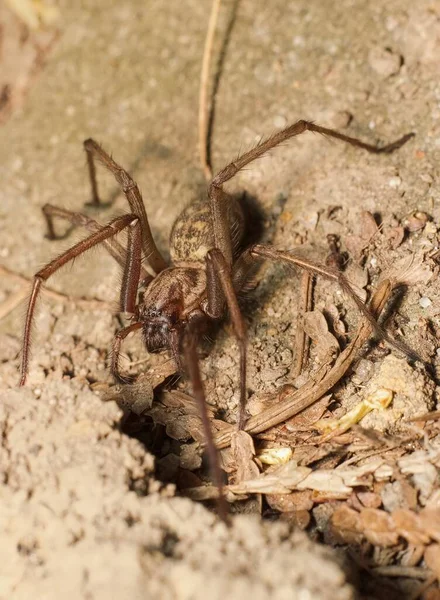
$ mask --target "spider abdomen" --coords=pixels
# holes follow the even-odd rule
[[[170,253],[173,263],[205,263],[205,258],[208,251],[215,247],[211,208],[209,202],[205,199],[194,201],[185,208],[174,223],[170,237]],[[244,218],[242,209],[240,204],[235,198],[225,195],[226,209],[226,214],[228,221],[234,256],[237,252],[244,232]]]

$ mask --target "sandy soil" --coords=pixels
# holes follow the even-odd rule
[[[67,300],[48,295],[39,307],[28,388],[16,389],[24,306],[19,306],[0,322],[1,501],[0,598],[80,598],[235,598],[250,592],[255,598],[355,598],[356,590],[347,567],[334,551],[320,546],[284,522],[263,521],[255,515],[236,516],[230,531],[203,505],[174,496],[174,487],[155,480],[154,460],[141,443],[120,432],[121,411],[112,403],[103,403],[89,388],[89,382],[110,382],[106,362],[112,338],[120,324],[111,307],[117,298],[118,272],[111,259],[99,250],[50,281],[51,288],[84,301]],[[278,149],[235,178],[229,189],[256,198],[263,214],[264,238],[285,250],[307,243],[310,254],[324,261],[329,252],[326,235],[335,234],[351,257],[350,276],[368,289],[383,271],[407,256],[423,256],[432,278],[405,290],[388,327],[438,368],[439,294],[436,263],[425,257],[438,249],[440,133],[438,58],[440,50],[440,9],[434,2],[401,0],[379,3],[344,0],[330,9],[325,3],[241,0],[227,53],[218,95],[213,147],[214,167],[218,169],[262,137],[302,117],[383,144],[412,131],[416,136],[393,155],[376,156],[308,134]],[[60,2],[59,36],[23,103],[0,129],[0,260],[3,267],[30,278],[39,267],[79,237],[78,231],[57,242],[46,240],[41,208],[47,202],[82,211],[90,197],[82,141],[90,136],[98,140],[132,173],[142,190],[155,236],[164,253],[172,224],[181,209],[204,188],[204,179],[197,158],[197,105],[199,73],[210,0],[167,3],[156,0],[111,3],[95,0],[80,9]],[[275,264],[262,270],[260,285],[246,304],[249,333],[250,394],[274,393],[291,375],[298,278]],[[213,350],[202,363],[209,400],[221,409],[225,419],[233,419],[238,396],[238,350],[228,325],[220,331]],[[399,354],[397,370],[413,388],[400,396],[395,415],[408,416],[435,409],[439,389],[423,369],[409,366]],[[357,320],[356,311],[336,287],[320,281],[316,290],[316,307],[341,314],[349,330]],[[125,209],[124,199],[109,176],[100,172],[101,193],[112,205],[92,215],[104,222]],[[336,400],[347,407],[360,396],[364,381],[359,371],[339,388]],[[23,282],[4,273],[0,280],[0,304],[23,295]],[[362,370],[380,378],[380,353],[363,361]],[[145,358],[139,340],[129,340],[126,351],[133,361]],[[366,236],[370,223],[366,210],[374,215],[381,228]],[[231,3],[225,2],[219,27],[225,28]],[[367,426],[387,429],[373,420]]]

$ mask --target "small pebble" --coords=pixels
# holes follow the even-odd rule
[[[407,219],[404,223],[405,227],[411,232],[419,231],[425,227],[427,223],[429,218],[427,214],[423,212],[417,211]]]
[[[423,308],[428,308],[430,305],[431,307],[432,302],[428,297],[421,297],[419,301],[419,305]]]
[[[332,123],[335,127],[340,129],[345,128],[349,125],[353,118],[353,115],[348,111],[343,110],[341,111],[337,111],[334,116]]]
[[[284,128],[287,124],[287,118],[281,115],[278,115],[273,118],[273,122],[275,127],[280,129]]]
[[[369,54],[368,59],[370,66],[376,73],[384,78],[387,78],[398,73],[403,63],[403,59],[402,56],[388,48],[374,47]]]
[[[401,185],[402,181],[400,177],[399,176],[395,176],[391,178],[390,178],[388,182],[389,187],[393,188],[397,188]]]

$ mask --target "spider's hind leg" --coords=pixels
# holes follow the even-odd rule
[[[207,409],[206,398],[200,371],[199,360],[197,353],[197,342],[199,337],[197,327],[197,323],[193,322],[185,332],[182,342],[182,347],[186,369],[191,383],[193,395],[197,403],[204,430],[206,447],[214,481],[218,489],[219,495],[217,501],[218,512],[221,519],[229,525],[228,508],[223,489],[223,478],[218,451],[216,447]]]
[[[240,396],[237,415],[237,424],[239,430],[244,429],[246,418],[246,374],[247,336],[245,323],[238,304],[237,297],[230,269],[222,253],[217,249],[211,249],[206,256],[207,284],[207,290],[208,302],[207,311],[212,318],[218,318],[223,314],[225,300],[227,305],[240,352]]]
[[[327,128],[305,120],[299,120],[259,143],[253,148],[239,157],[224,168],[213,178],[208,187],[208,193],[212,214],[214,233],[215,247],[221,251],[228,264],[233,265],[231,238],[225,214],[225,206],[226,198],[223,189],[223,185],[230,180],[241,170],[255,160],[261,157],[267,152],[292,138],[308,131],[318,133],[329,138],[337,139],[354,146],[375,154],[391,153],[398,149],[414,136],[412,132],[391,143],[381,147],[373,144],[366,143],[357,138],[351,137],[332,129]]]
[[[372,332],[382,339],[386,341],[393,347],[405,354],[411,360],[424,362],[418,354],[403,341],[395,339],[387,333],[377,321],[373,313],[358,296],[350,283],[340,271],[327,267],[321,265],[296,254],[292,252],[283,251],[268,245],[258,244],[248,249],[237,262],[237,266],[242,269],[256,260],[267,259],[280,262],[300,268],[313,274],[321,276],[338,284],[341,289],[353,300],[361,314],[367,319],[371,327]]]
[[[99,203],[99,198],[97,190],[96,171],[95,159],[99,160],[114,176],[125,196],[130,207],[130,211],[139,218],[141,226],[142,236],[142,246],[144,255],[147,260],[156,274],[168,267],[167,263],[162,256],[155,243],[152,235],[142,196],[138,186],[126,170],[117,163],[112,158],[97,142],[92,139],[88,139],[84,141],[84,147],[86,151],[92,190],[93,203]]]

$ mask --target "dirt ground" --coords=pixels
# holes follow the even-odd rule
[[[327,534],[329,502],[317,502],[306,534],[275,501],[263,514],[235,514],[230,530],[204,505],[176,495],[176,486],[159,472],[178,470],[177,443],[166,439],[156,461],[141,442],[120,430],[122,411],[112,402],[103,402],[90,386],[111,383],[106,362],[112,339],[121,324],[115,313],[120,273],[105,251],[94,251],[49,281],[50,291],[39,304],[28,387],[17,388],[23,317],[30,284],[25,283],[48,260],[80,238],[83,232],[70,232],[60,241],[47,240],[41,210],[45,202],[88,213],[103,222],[125,211],[125,201],[109,175],[99,170],[100,191],[108,205],[98,212],[83,205],[91,199],[82,142],[92,136],[132,173],[142,191],[155,238],[166,255],[171,226],[182,208],[206,186],[197,153],[198,86],[210,0],[104,2],[95,0],[85,3],[58,2],[59,18],[44,30],[27,37],[9,9],[0,7],[0,24],[10,33],[15,26],[21,43],[3,48],[1,86],[10,86],[1,103],[0,154],[0,422],[3,436],[0,451],[0,598],[88,598],[236,598],[249,593],[256,598],[417,598],[436,598],[440,564],[422,553],[428,542],[411,544],[421,549],[418,562],[398,562],[407,549],[404,543],[387,563],[387,545],[369,541],[377,574],[347,550],[346,537],[338,545]],[[254,198],[261,210],[264,240],[289,251],[305,243],[305,253],[324,263],[330,252],[327,235],[337,236],[350,279],[370,297],[382,273],[391,272],[406,282],[387,314],[387,330],[413,348],[433,369],[408,363],[402,353],[381,342],[371,351],[364,347],[361,358],[334,391],[326,415],[338,418],[378,388],[393,389],[394,404],[382,414],[374,411],[362,421],[362,428],[393,439],[418,430],[410,451],[426,453],[432,487],[413,474],[410,482],[416,498],[410,508],[439,511],[440,437],[432,426],[409,424],[405,419],[436,410],[438,399],[440,304],[436,255],[440,237],[440,92],[438,58],[440,54],[440,3],[403,0],[374,3],[344,0],[331,6],[321,2],[240,0],[227,51],[217,96],[212,159],[217,170],[268,134],[302,117],[382,145],[413,131],[415,136],[393,154],[374,155],[308,133],[286,144],[235,177],[227,189]],[[310,362],[301,376],[293,377],[295,327],[298,310],[298,275],[276,264],[262,267],[257,288],[243,303],[249,335],[249,391],[251,412],[288,382],[301,386],[319,362],[319,345],[312,344]],[[233,422],[238,398],[238,348],[227,322],[201,365],[209,401],[225,421]],[[324,313],[339,343],[344,347],[359,321],[358,311],[337,286],[320,280],[315,287],[314,308]],[[137,373],[150,367],[139,339],[128,339],[125,351]],[[382,505],[390,514],[401,500],[395,474],[381,489]],[[234,3],[224,0],[218,29],[224,33]],[[433,549],[440,541],[439,531],[429,537]],[[191,393],[182,379],[173,387]],[[413,260],[412,275],[400,273]],[[385,571],[397,562],[402,571]],[[368,572],[375,586],[364,582]],[[150,359],[155,366],[167,358]],[[328,468],[336,466],[329,453]]]

